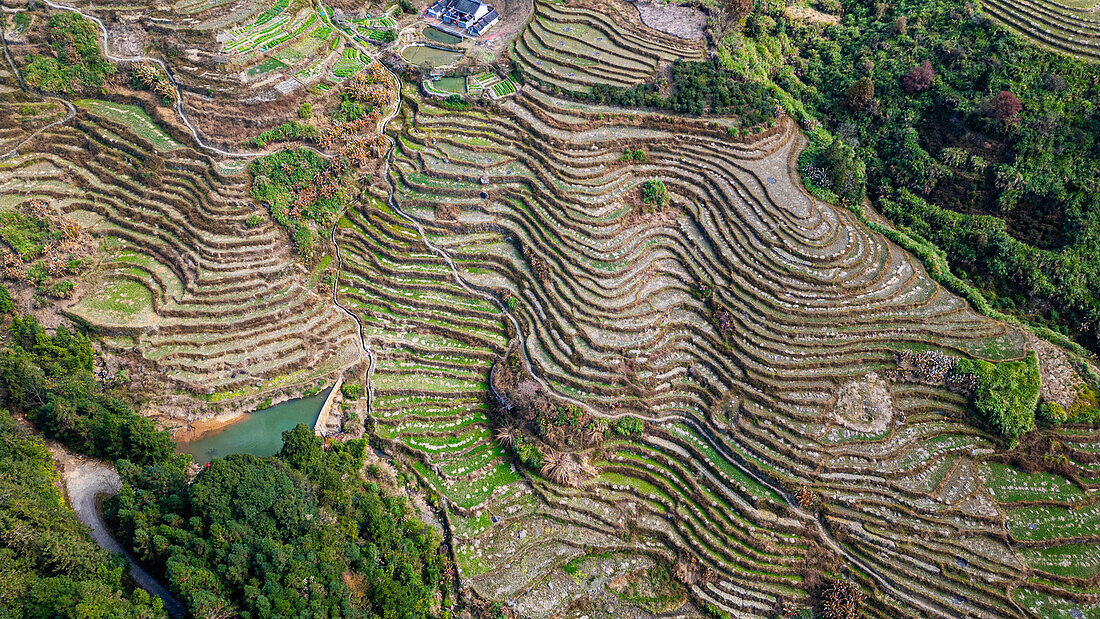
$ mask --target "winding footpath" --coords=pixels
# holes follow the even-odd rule
[[[116,495],[121,487],[121,481],[114,467],[104,462],[80,456],[75,456],[54,448],[52,452],[60,464],[68,498],[79,520],[89,528],[93,541],[106,551],[124,555],[129,562],[131,575],[138,586],[161,599],[168,614],[176,619],[186,616],[184,607],[160,582],[137,563],[134,559],[112,535],[107,528],[98,502],[100,497]]]
[[[777,481],[748,465],[724,446],[721,440],[712,439],[712,446],[729,462],[748,477],[782,497],[793,514],[801,520],[812,525],[820,538],[829,549],[846,560],[854,567],[868,575],[876,584],[895,598],[922,610],[929,616],[952,617],[952,610],[932,599],[900,589],[891,578],[839,543],[827,526],[823,517],[806,511],[792,494]],[[512,324],[523,362],[528,373],[549,395],[561,401],[576,405],[595,416],[611,420],[627,414],[608,414],[597,411],[586,403],[560,393],[553,389],[533,371],[533,363],[525,344],[520,322],[498,296],[472,286],[461,275],[453,259],[446,250],[430,242],[422,224],[403,210],[395,197],[396,183],[389,173],[390,162],[396,149],[396,140],[383,132],[383,136],[391,143],[383,165],[383,175],[387,182],[388,203],[391,209],[416,227],[425,246],[431,251],[442,258],[451,271],[455,283],[469,293],[494,303]],[[719,432],[708,423],[693,416],[675,413],[648,421],[659,423],[682,423],[697,427],[704,436],[719,436]],[[401,101],[401,81],[393,71],[386,67],[398,85],[398,109]]]
[[[151,575],[142,568],[110,534],[97,505],[98,496],[117,494],[121,484],[117,473],[108,465],[92,460],[65,467],[66,485],[73,508],[79,519],[89,527],[96,543],[108,551],[123,553],[129,561],[134,579],[142,588],[164,600],[166,610],[174,617],[184,617],[184,607]],[[383,64],[394,81],[396,92],[395,108],[380,122],[379,132],[390,143],[382,163],[382,172],[387,184],[388,205],[416,228],[424,245],[446,262],[456,284],[468,293],[495,304],[512,325],[524,365],[529,375],[552,396],[597,416],[611,418],[619,416],[600,413],[586,403],[558,392],[533,371],[534,365],[524,340],[521,322],[498,296],[469,284],[462,276],[450,254],[430,241],[422,224],[403,210],[395,198],[396,184],[390,173],[391,161],[396,150],[396,140],[385,133],[388,124],[401,110],[403,83],[397,74]],[[891,579],[842,546],[828,529],[823,519],[802,509],[793,495],[778,483],[743,463],[715,439],[711,443],[728,461],[752,479],[781,496],[795,515],[806,522],[813,522],[819,538],[834,552],[862,571],[897,600],[906,602],[932,616],[949,616],[950,610],[933,600],[901,590]],[[219,156],[234,158],[255,158],[269,154],[264,152],[232,152],[208,144],[185,113],[182,103],[182,90],[167,63],[158,58],[146,56],[115,56],[109,52],[109,32],[101,20],[78,9],[48,0],[41,1],[49,7],[76,13],[95,23],[101,32],[105,58],[117,62],[151,62],[160,67],[172,83],[176,93],[174,109],[199,148]],[[342,254],[335,235],[337,224],[334,224],[329,234],[337,255],[337,272],[332,291],[333,303],[356,322],[362,351],[368,358],[366,385],[368,416],[373,411],[374,389],[372,378],[377,364],[374,352],[368,344],[364,326],[359,316],[338,300],[339,276],[343,268]],[[55,97],[47,97],[61,102],[69,109],[66,117],[37,130],[0,158],[9,157],[44,131],[69,121],[76,115],[76,109],[69,101]],[[717,431],[704,421],[678,413],[650,421],[685,423],[701,427],[705,435],[718,436]],[[356,49],[371,55],[360,43],[338,28],[333,28]],[[320,13],[326,25],[332,26],[323,4]],[[304,146],[326,158],[335,156],[312,147]],[[15,68],[4,41],[4,52],[9,62]]]

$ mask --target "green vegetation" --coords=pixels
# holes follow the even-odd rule
[[[647,162],[647,156],[645,151],[641,149],[626,149],[624,153],[620,157],[620,162],[628,162],[632,161],[637,162]]]
[[[953,269],[965,270],[995,307],[1069,335],[1092,350],[1100,350],[1100,255],[1094,250],[1100,230],[1100,122],[1095,101],[1100,100],[1100,67],[1048,52],[1002,30],[976,12],[976,5],[962,0],[889,4],[842,0],[843,23],[832,27],[790,18],[779,5],[758,3],[742,34],[726,36],[718,53],[726,66],[750,76],[769,77],[789,114],[824,119],[829,130],[849,144],[864,163],[872,201],[886,217],[943,248]]]
[[[51,15],[48,26],[47,40],[53,56],[31,54],[28,58],[28,64],[23,70],[27,84],[42,91],[63,93],[94,92],[103,87],[107,79],[118,70],[100,54],[97,41],[98,30],[92,22],[75,13],[65,11]]]
[[[341,387],[341,392],[346,399],[351,400],[357,400],[363,395],[364,389],[362,385],[357,383],[352,383],[344,383]]]
[[[328,226],[343,211],[346,198],[342,189],[337,188],[332,195],[317,195],[315,200],[303,199],[300,193],[316,183],[316,178],[324,172],[327,163],[320,155],[309,149],[288,149],[255,160],[248,166],[253,178],[250,195],[268,208],[274,220],[290,232],[298,255],[304,258],[312,255],[315,243],[315,235]]]
[[[4,386],[3,404],[15,413],[28,416],[47,437],[61,441],[74,451],[111,460],[124,458],[143,464],[160,462],[172,455],[173,444],[166,432],[158,430],[152,421],[135,413],[123,399],[105,389],[93,373],[94,352],[87,336],[71,332],[63,326],[58,327],[54,335],[49,335],[33,317],[15,317],[8,336],[0,350],[0,384]]]
[[[24,261],[31,261],[41,256],[47,243],[60,240],[62,236],[61,230],[52,229],[49,220],[32,215],[13,211],[0,212],[0,239],[9,246]]]
[[[462,95],[456,94],[451,94],[441,102],[442,107],[455,112],[463,111],[469,109],[472,104],[467,101]]]
[[[667,188],[663,181],[659,179],[650,179],[643,182],[641,187],[644,209],[647,212],[653,212],[662,209],[668,205],[670,200]]]
[[[297,113],[299,118],[305,120],[311,119],[313,115],[312,105],[309,103],[303,103],[300,107]]]
[[[356,120],[362,117],[367,113],[367,109],[360,103],[349,97],[347,93],[341,94],[341,104],[331,115],[332,121],[337,124],[349,122]]]
[[[5,315],[15,311],[15,306],[13,300],[7,288],[0,283],[0,315]]]
[[[129,576],[127,563],[122,557],[109,555],[97,547],[66,502],[58,487],[59,477],[49,452],[42,441],[20,427],[8,411],[0,410],[0,553],[0,616],[13,619],[52,617],[109,617],[119,619],[164,617],[161,598],[152,598],[144,591],[135,587]]]
[[[252,139],[252,143],[259,148],[265,147],[268,143],[277,142],[284,142],[302,139],[307,140],[315,141],[319,135],[319,131],[316,126],[309,124],[296,121],[290,121],[277,127],[263,132],[259,135]]]
[[[582,98],[601,103],[659,108],[685,114],[699,115],[709,113],[722,115],[734,114],[740,117],[740,125],[747,127],[757,126],[775,118],[775,100],[763,84],[755,81],[747,81],[731,70],[721,65],[717,58],[704,61],[692,61],[678,60],[672,64],[669,82],[644,83],[629,89],[625,89],[601,84],[593,87],[589,95],[577,94]],[[672,92],[666,97],[661,94],[670,85]]]
[[[278,457],[262,458],[239,454],[211,462],[190,485],[186,474],[187,456],[144,469],[120,461],[123,489],[108,507],[108,516],[139,559],[164,575],[169,587],[194,616],[330,616],[416,618],[432,616],[442,571],[439,534],[415,518],[415,510],[404,498],[386,494],[377,483],[366,483],[361,474],[367,442],[335,443],[327,453],[321,440],[304,424],[284,433],[284,446]]]
[[[644,422],[640,419],[633,417],[622,417],[614,422],[611,426],[613,432],[621,436],[640,436],[644,430]]]
[[[976,379],[976,386],[971,397],[971,404],[977,414],[999,432],[1012,440],[1035,428],[1035,414],[1039,399],[1041,378],[1036,353],[1030,352],[1024,361],[1011,361],[992,363],[982,360],[961,359],[952,372],[961,375],[973,375]]]

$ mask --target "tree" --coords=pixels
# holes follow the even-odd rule
[[[821,162],[831,183],[833,191],[848,202],[857,203],[863,200],[864,195],[865,175],[862,164],[856,156],[854,149],[844,139],[836,137],[822,155]]]
[[[845,92],[844,105],[851,110],[860,110],[865,109],[870,105],[874,98],[875,92],[874,82],[868,77],[863,77],[850,85]]]
[[[294,428],[282,433],[283,446],[278,456],[296,468],[306,472],[310,471],[320,464],[324,454],[322,441],[306,424],[299,424]]]
[[[923,64],[912,68],[903,80],[903,86],[908,93],[912,94],[924,91],[931,87],[935,74],[930,61],[926,59]]]
[[[1022,109],[1022,104],[1018,97],[1010,91],[1003,90],[993,98],[990,108],[990,111],[993,118],[998,121],[1014,121],[1019,113]]]

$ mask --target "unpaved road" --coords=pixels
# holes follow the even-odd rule
[[[163,600],[166,611],[173,617],[179,618],[185,616],[184,608],[159,581],[141,567],[133,558],[113,537],[108,530],[99,507],[99,498],[117,494],[121,486],[120,478],[114,468],[108,464],[97,460],[68,454],[51,448],[59,465],[65,484],[67,496],[79,520],[89,527],[92,538],[100,547],[110,552],[123,554],[130,563],[132,577],[141,588]]]

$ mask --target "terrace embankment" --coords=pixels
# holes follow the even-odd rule
[[[25,150],[5,161],[0,176],[3,193],[23,199],[43,198],[73,217],[100,240],[102,253],[90,278],[98,283],[68,311],[100,332],[108,349],[134,363],[132,377],[152,392],[169,393],[178,389],[207,396],[209,402],[257,397],[312,381],[358,360],[358,344],[351,326],[314,287],[310,274],[292,260],[284,235],[248,197],[246,175],[224,176],[210,159],[178,144],[139,116],[129,124],[82,109],[73,122],[52,128],[37,138],[38,151]],[[210,411],[197,400],[185,414],[198,417]],[[251,215],[259,216],[259,225],[250,227],[244,221]]]
[[[1040,46],[1090,62],[1100,62],[1100,14],[1097,10],[1100,4],[1085,2],[1045,2],[1033,0],[982,0],[982,7],[987,14],[1009,29],[1031,40]]]
[[[614,0],[603,3],[577,7],[540,0],[535,0],[535,14],[513,44],[514,58],[525,73],[543,83],[559,87],[569,91],[587,92],[596,84],[627,87],[654,79],[660,65],[679,59],[702,60],[706,52],[705,40],[685,39],[640,24],[637,9]]]
[[[440,391],[419,381],[406,382],[385,415],[412,452],[429,461],[458,452],[468,463],[453,471],[433,469],[438,489],[454,508],[451,520],[461,572],[488,598],[517,601],[521,613],[531,586],[572,558],[610,548],[657,556],[677,565],[694,598],[745,615],[769,615],[780,601],[801,603],[814,579],[847,563],[868,588],[879,588],[869,609],[872,616],[933,615],[1013,616],[1019,613],[1008,593],[1023,577],[992,499],[981,489],[974,456],[993,443],[964,418],[966,401],[942,387],[896,381],[886,385],[890,412],[864,430],[833,415],[839,385],[893,367],[896,350],[913,346],[993,359],[1022,358],[1027,347],[1022,333],[985,318],[931,280],[913,257],[858,223],[852,215],[807,196],[791,171],[804,140],[789,118],[754,139],[735,140],[713,123],[569,103],[529,89],[519,98],[486,111],[452,112],[411,100],[403,129],[391,123],[399,147],[391,167],[395,203],[424,226],[429,239],[450,254],[467,284],[509,300],[522,352],[553,391],[606,418],[632,416],[647,421],[642,435],[610,436],[590,454],[598,474],[578,489],[563,488],[529,475],[533,497],[513,483],[498,491],[495,460],[474,455],[496,449],[462,409],[448,411],[450,422],[427,424],[420,394]],[[448,276],[389,209],[377,203],[362,220],[390,229],[413,248],[401,262],[371,258],[386,278],[369,271],[363,282],[387,281],[395,288],[373,292],[382,300],[410,287],[413,272],[449,290]],[[458,308],[446,322],[452,340],[498,321],[492,311]],[[793,489],[809,488],[823,498],[817,514],[834,546],[820,536],[806,511],[791,506]],[[668,189],[670,206],[646,215],[638,192],[643,180],[661,180]],[[416,372],[447,385],[459,359],[420,365]],[[621,161],[626,149],[645,151],[645,160]],[[948,570],[958,555],[982,557]],[[372,314],[391,321],[393,302]],[[485,353],[500,351],[504,333],[500,337]]]

